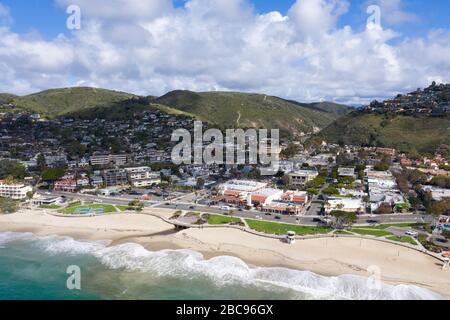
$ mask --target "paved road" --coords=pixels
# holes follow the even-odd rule
[[[267,221],[272,221],[296,224],[315,226],[320,224],[319,219],[324,218],[317,214],[318,205],[309,210],[307,215],[297,216],[292,216],[270,215],[254,210],[250,211],[246,210],[241,211],[233,210],[236,216],[248,219],[259,219]],[[393,223],[418,223],[431,222],[430,216],[397,214],[391,215],[371,216],[367,215],[359,216],[356,224],[369,224],[370,219],[380,224]],[[145,208],[160,208],[190,211],[199,211],[207,213],[225,214],[226,212],[221,210],[219,206],[210,206],[181,202],[159,202],[145,201]],[[130,196],[119,196],[111,197],[76,194],[60,192],[52,192],[49,194],[56,196],[64,196],[85,201],[102,202],[118,205],[126,205],[132,200],[136,199],[136,197]]]

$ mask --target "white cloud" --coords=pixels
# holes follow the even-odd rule
[[[348,2],[340,0],[298,0],[285,17],[279,12],[257,14],[248,0],[190,0],[181,8],[173,8],[170,1],[130,1],[116,0],[108,1],[109,7],[101,11],[88,0],[71,0],[82,7],[83,28],[69,37],[60,36],[50,41],[16,34],[5,28],[0,30],[0,92],[27,93],[50,87],[77,85],[90,85],[138,93],[159,95],[173,89],[208,90],[237,90],[271,94],[302,101],[335,100],[345,102],[354,102],[395,93],[425,85],[432,79],[449,79],[450,34],[448,30],[430,32],[426,38],[405,40],[395,45],[390,42],[399,35],[391,29],[366,30],[358,32],[349,27],[337,28],[337,21],[348,9]],[[69,0],[56,0],[64,7]]]
[[[331,30],[335,25],[339,17],[343,14],[347,12],[349,4],[344,0],[298,0],[291,8],[289,11],[289,15],[292,20],[298,27],[299,32],[305,36],[318,36]]]
[[[90,0],[55,0],[58,5],[64,8],[66,8],[71,5],[78,5],[80,8],[83,16],[104,21],[110,20],[114,21],[121,20],[127,20],[131,19],[144,20],[153,18],[171,12],[173,8],[171,0],[110,0],[98,0],[94,1]]]
[[[404,11],[403,7],[402,0],[378,0],[378,3],[381,9],[382,20],[390,26],[400,25],[406,23],[415,22],[419,22],[420,18],[416,14]]]
[[[1,3],[0,4],[0,26],[3,25],[8,25],[12,23],[13,21],[12,17],[11,17],[9,8]]]

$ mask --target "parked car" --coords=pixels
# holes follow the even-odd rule
[[[406,235],[413,236],[411,237],[416,237],[418,236],[418,232],[417,232],[413,230],[408,230],[406,233]]]

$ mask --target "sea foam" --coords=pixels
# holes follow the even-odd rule
[[[223,256],[205,260],[202,254],[189,250],[165,250],[154,252],[148,250],[139,244],[129,243],[113,246],[107,246],[111,243],[104,241],[80,241],[69,237],[53,236],[35,236],[30,233],[5,232],[0,234],[0,245],[4,246],[11,242],[18,241],[26,241],[51,255],[88,255],[93,256],[107,268],[129,272],[143,272],[151,274],[155,277],[161,277],[206,280],[219,287],[234,285],[248,287],[255,287],[271,291],[291,290],[303,299],[349,299],[372,300],[421,300],[444,299],[442,296],[429,290],[412,285],[394,285],[380,284],[376,289],[370,287],[368,278],[351,275],[343,275],[335,277],[322,276],[311,272],[282,268],[251,267],[239,258]]]

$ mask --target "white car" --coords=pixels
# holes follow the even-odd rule
[[[412,230],[408,230],[406,233],[406,235],[413,236],[411,237],[416,237],[418,236],[418,232]]]

